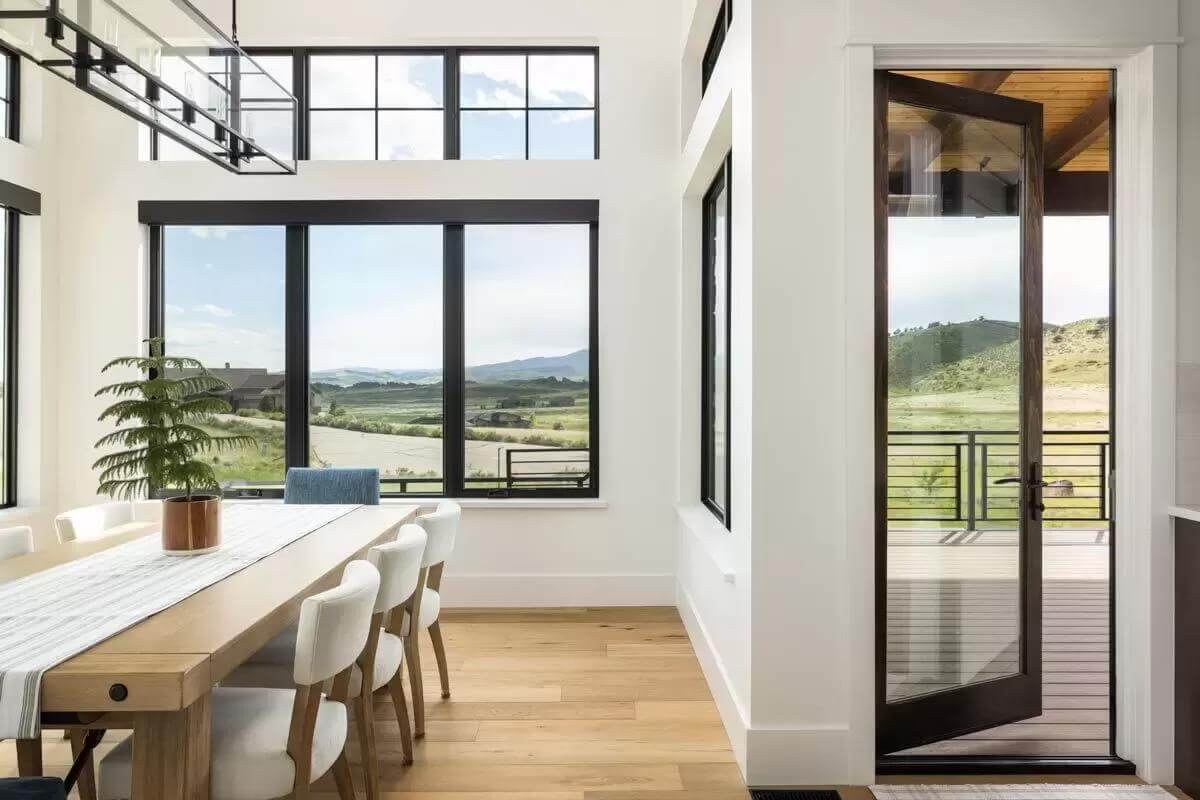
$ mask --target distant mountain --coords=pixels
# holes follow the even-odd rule
[[[538,357],[467,367],[467,379],[478,381],[501,381],[528,380],[542,378],[565,378],[575,380],[587,380],[589,367],[589,350],[584,349],[561,356]],[[314,371],[312,378],[313,382],[331,384],[345,387],[364,382],[389,383],[412,383],[424,384],[440,382],[442,375],[441,369],[381,369],[365,367],[346,367]]]
[[[981,318],[970,322],[950,323],[932,323],[926,327],[891,333],[888,344],[888,368],[891,385],[896,388],[911,386],[925,376],[945,365],[955,363],[984,351],[1016,341],[1019,333],[1019,323]]]

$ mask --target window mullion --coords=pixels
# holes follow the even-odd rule
[[[308,467],[309,449],[309,313],[307,225],[288,225],[286,231],[285,328],[285,461],[287,467]]]
[[[445,224],[443,231],[443,494],[449,497],[462,495],[465,481],[465,377],[464,292],[465,232],[463,224]]]

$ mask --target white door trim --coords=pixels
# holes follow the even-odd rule
[[[849,663],[855,665],[854,686],[874,687],[874,544],[873,487],[858,477],[873,474],[873,347],[874,279],[873,226],[873,69],[909,67],[1116,68],[1117,74],[1116,187],[1117,322],[1115,327],[1117,467],[1114,504],[1118,555],[1116,565],[1117,753],[1135,763],[1143,780],[1169,784],[1173,777],[1173,561],[1168,508],[1174,497],[1175,471],[1177,84],[1177,44],[1163,43],[1137,47],[1033,46],[991,47],[936,46],[918,47],[847,46],[845,171],[847,186],[844,244],[846,256],[847,480],[846,508],[852,620]],[[851,770],[859,781],[874,778],[874,691],[853,692],[851,715]]]

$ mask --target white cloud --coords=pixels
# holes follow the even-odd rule
[[[225,318],[234,316],[234,312],[230,309],[210,303],[206,303],[193,307],[192,311],[209,314],[216,317]]]
[[[167,303],[164,308],[167,314],[172,315],[181,315],[185,313],[185,309],[183,307],[173,304]]]
[[[223,240],[227,238],[230,232],[230,228],[226,227],[208,226],[191,226],[186,229],[191,235],[197,238],[204,239],[214,238]]]

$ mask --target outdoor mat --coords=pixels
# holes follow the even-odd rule
[[[878,800],[1173,800],[1173,796],[1159,786],[1139,784],[958,784],[951,785],[914,784],[887,784],[868,787]]]

